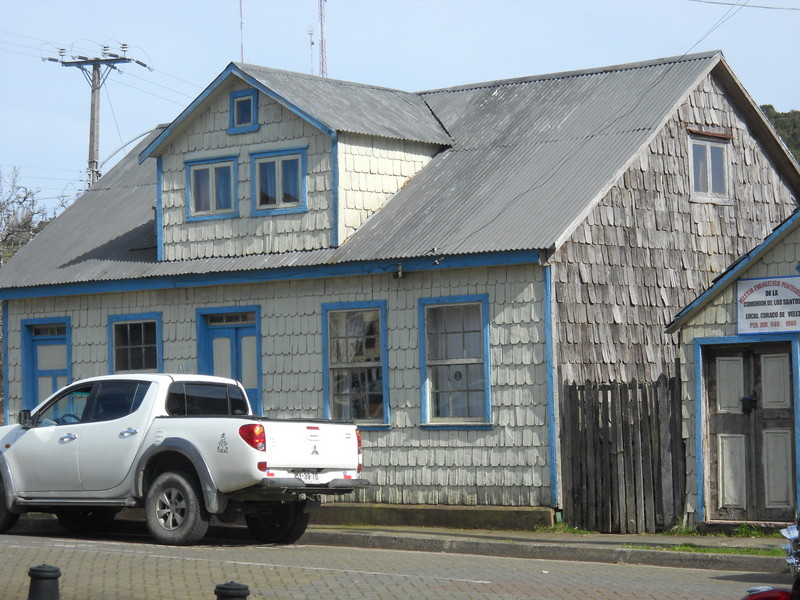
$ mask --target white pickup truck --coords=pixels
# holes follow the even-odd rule
[[[369,484],[362,478],[361,435],[354,424],[325,421],[276,420],[253,416],[244,388],[234,380],[196,375],[139,374],[102,376],[75,382],[54,394],[33,411],[20,411],[17,425],[0,426],[0,534],[10,529],[24,512],[52,512],[65,527],[74,531],[103,530],[122,508],[143,506],[148,530],[159,543],[184,546],[198,542],[207,532],[211,515],[228,524],[243,517],[253,537],[268,543],[291,543],[303,536],[311,511],[319,506],[321,496],[345,494]]]

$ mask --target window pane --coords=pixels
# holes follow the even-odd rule
[[[194,168],[192,171],[192,188],[193,208],[194,212],[206,212],[210,210],[210,170],[207,168]]]
[[[217,210],[229,210],[232,206],[232,170],[230,166],[215,167],[215,197]]]
[[[259,183],[259,192],[258,205],[277,205],[276,188],[276,173],[275,162],[271,161],[259,163],[258,167]]]
[[[156,324],[153,320],[144,322],[118,323],[114,325],[114,372],[146,370],[156,370],[158,366]]]
[[[288,159],[282,161],[282,178],[283,188],[282,203],[298,203],[300,199],[299,159]]]
[[[726,194],[725,155],[725,151],[723,147],[714,145],[709,148],[710,152],[711,164],[712,193],[722,195]]]
[[[706,146],[702,144],[692,144],[693,162],[694,192],[705,193],[709,192],[708,179],[708,164],[706,150]]]
[[[248,97],[235,99],[235,126],[244,126],[252,123],[252,98]]]

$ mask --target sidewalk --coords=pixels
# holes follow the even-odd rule
[[[668,567],[768,573],[788,573],[788,568],[783,557],[714,553],[714,549],[781,549],[783,538],[747,538],[723,536],[692,536],[545,533],[532,531],[440,527],[369,525],[330,525],[315,523],[312,515],[312,522],[299,544],[467,554],[501,557],[647,565]],[[55,519],[45,515],[32,514],[20,520],[10,533],[27,533],[43,535],[67,535]],[[231,541],[243,543],[255,543],[244,526],[213,524],[206,538],[209,543]],[[147,535],[140,510],[125,510],[115,522],[112,531]],[[709,553],[668,550],[682,544],[713,550]]]

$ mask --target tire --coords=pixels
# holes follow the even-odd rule
[[[249,532],[258,540],[265,543],[291,544],[297,541],[304,533],[308,525],[310,515],[303,512],[298,502],[269,505],[257,513],[246,515],[245,519]]]
[[[69,531],[77,533],[93,533],[102,531],[108,529],[114,520],[117,513],[116,509],[104,507],[65,509],[55,514],[60,524]]]
[[[18,520],[20,516],[19,514],[11,513],[8,509],[7,498],[5,492],[5,487],[1,476],[0,479],[0,534],[6,532],[14,526]]]
[[[183,472],[165,472],[154,480],[147,493],[145,507],[146,523],[151,534],[157,542],[162,544],[182,546],[195,544],[205,536],[209,527],[210,516],[205,507],[197,480],[194,476]]]

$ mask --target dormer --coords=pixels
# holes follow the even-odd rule
[[[159,260],[166,261],[300,251],[338,247],[451,140],[418,94],[233,63],[142,152],[139,159],[156,158],[158,174],[157,227]]]

